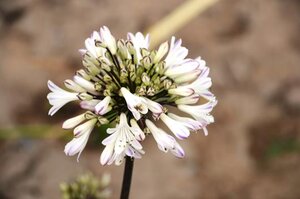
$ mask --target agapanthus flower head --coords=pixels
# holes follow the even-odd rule
[[[119,165],[126,155],[135,158],[141,158],[144,152],[141,142],[151,133],[157,144],[159,149],[164,152],[169,151],[177,157],[184,158],[184,151],[175,138],[182,140],[188,138],[191,133],[202,129],[207,136],[207,125],[214,122],[214,118],[210,113],[218,101],[210,90],[212,83],[206,62],[199,57],[194,59],[187,58],[188,49],[182,46],[182,41],[172,37],[170,43],[165,42],[159,46],[157,50],[149,49],[150,35],[145,36],[141,33],[128,33],[127,39],[115,39],[107,27],[102,27],[99,32],[94,31],[90,38],[85,40],[85,49],[79,50],[82,55],[84,68],[77,71],[72,80],[68,79],[64,82],[66,91],[48,80],[48,86],[51,91],[47,97],[52,106],[48,115],[54,115],[61,107],[70,102],[77,100],[84,113],[67,120],[63,124],[63,128],[68,129],[74,128],[74,138],[65,146],[65,153],[70,156],[78,154],[78,158],[85,147],[93,128],[97,125],[109,124],[113,127],[107,129],[107,138],[101,143],[105,146],[99,161],[104,165],[114,163]],[[166,132],[155,124],[159,119],[171,133]]]

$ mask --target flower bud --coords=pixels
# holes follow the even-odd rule
[[[93,98],[93,96],[87,93],[79,93],[77,96],[79,99],[83,101],[88,100],[92,100]]]
[[[141,61],[141,63],[147,70],[150,69],[151,63],[151,58],[148,56],[144,57]]]

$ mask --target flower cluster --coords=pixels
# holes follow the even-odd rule
[[[78,70],[72,79],[64,80],[66,90],[60,88],[52,82],[48,80],[48,86],[51,91],[47,97],[52,106],[48,114],[53,115],[63,106],[72,101],[79,101],[80,107],[86,111],[82,114],[67,120],[63,124],[64,129],[74,129],[74,138],[65,146],[65,154],[71,156],[78,154],[78,158],[83,150],[95,125],[111,124],[116,127],[107,129],[108,137],[101,143],[106,146],[101,155],[100,160],[102,165],[114,163],[120,165],[126,155],[134,158],[141,158],[144,153],[141,143],[146,137],[145,135],[152,134],[160,150],[164,152],[170,152],[181,159],[184,155],[184,151],[175,138],[154,124],[160,119],[179,141],[185,139],[194,131],[203,130],[207,136],[206,126],[215,121],[210,113],[217,102],[214,95],[209,90],[212,84],[206,62],[199,57],[195,59],[187,58],[188,49],[181,45],[181,40],[176,40],[172,37],[170,43],[166,42],[160,45],[157,50],[149,50],[149,35],[145,36],[140,33],[128,33],[126,40],[114,38],[107,27],[102,27],[99,32],[94,32],[85,42],[85,49],[79,50],[83,57],[83,62],[84,69]]]

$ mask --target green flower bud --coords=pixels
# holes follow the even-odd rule
[[[94,86],[95,90],[97,91],[101,91],[103,87],[102,84],[103,83],[99,81],[95,83]]]
[[[144,72],[142,75],[142,81],[146,86],[150,84],[150,79],[148,75],[146,75],[148,74]]]
[[[93,118],[97,117],[97,115],[90,111],[87,111],[84,116],[87,120],[93,119]]]
[[[146,48],[142,48],[140,51],[143,58],[144,57],[150,55],[149,49],[148,51]]]
[[[104,117],[99,116],[98,119],[99,123],[102,124],[108,124],[109,122],[109,120]]]
[[[163,85],[166,90],[170,89],[171,85],[172,85],[172,81],[168,79],[166,79],[163,81]]]
[[[81,69],[77,71],[76,74],[77,75],[87,80],[90,80],[92,78],[82,69]]]
[[[128,57],[128,53],[125,42],[123,41],[125,40],[120,39],[122,40],[117,40],[117,47],[118,47],[117,51],[120,56],[124,59],[127,59]]]
[[[147,91],[147,95],[149,96],[153,96],[155,93],[155,89],[153,87],[149,87]]]
[[[137,87],[136,92],[137,90],[137,94],[141,96],[146,95],[146,90],[147,92],[146,86],[139,86],[141,87]]]
[[[110,83],[112,80],[112,79],[109,75],[105,74],[103,78],[103,79],[106,83]]]
[[[151,63],[151,58],[148,56],[145,57],[141,60],[141,64],[148,70],[152,64]]]
[[[84,101],[92,100],[93,98],[93,96],[87,93],[80,93],[76,96],[81,100]]]

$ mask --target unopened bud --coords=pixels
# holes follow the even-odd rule
[[[76,74],[77,75],[87,80],[90,80],[92,78],[82,69],[81,69],[77,71]]]
[[[135,54],[136,53],[135,50],[133,43],[130,41],[126,41],[126,46],[130,54]]]
[[[109,75],[105,74],[103,78],[104,81],[108,83],[109,83],[113,80],[112,79]]]
[[[137,88],[137,91],[138,95],[142,96],[145,95],[147,90],[145,86],[141,86]]]
[[[143,129],[144,133],[147,135],[151,134],[151,132],[149,128],[147,127]]]
[[[124,40],[118,40],[117,43],[118,50],[117,51],[123,59],[127,58],[128,57],[128,53]]]
[[[164,73],[165,65],[165,61],[160,61],[162,62],[159,62],[156,68],[156,72],[159,74],[163,74]]]
[[[155,93],[155,89],[153,87],[149,87],[147,91],[147,95],[149,96],[153,96]]]
[[[142,57],[148,56],[150,53],[148,50],[149,49],[143,48],[140,50]]]
[[[98,120],[100,124],[108,124],[109,122],[109,120],[104,117],[100,117],[102,116],[98,117]]]
[[[109,89],[105,89],[103,93],[105,97],[106,96],[111,96],[111,91]]]
[[[164,88],[168,90],[168,88],[169,90],[172,84],[172,81],[168,79],[165,79],[163,82],[163,84]]]
[[[146,75],[148,74],[144,72],[142,75],[142,81],[145,85],[149,85],[150,83],[150,79],[148,75]]]
[[[96,116],[93,112],[89,111],[87,111],[84,116],[87,120],[89,120],[95,118]]]
[[[151,64],[151,58],[148,56],[144,57],[141,61],[141,64],[148,70],[150,68]]]
[[[92,100],[93,98],[93,96],[87,93],[80,93],[76,96],[81,100],[84,101]]]
[[[131,64],[127,66],[130,73],[131,72],[135,72],[135,65]]]
[[[95,83],[94,86],[95,90],[97,91],[101,91],[102,89],[102,85],[100,81],[99,81]]]

